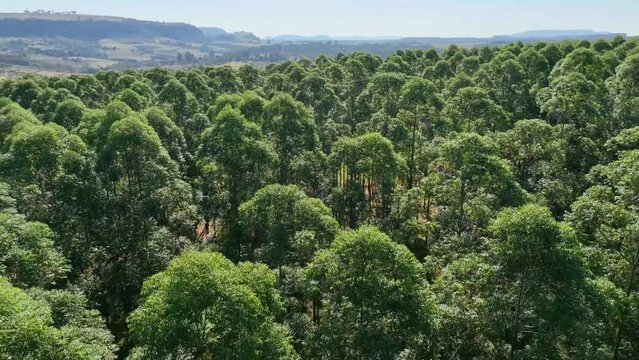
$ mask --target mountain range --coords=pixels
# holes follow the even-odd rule
[[[306,36],[290,34],[261,38],[252,33],[244,31],[229,32],[219,27],[197,27],[190,24],[138,20],[120,17],[37,11],[21,13],[0,13],[0,75],[15,77],[34,72],[46,74],[93,73],[100,71],[145,68],[156,66],[184,66],[246,63],[265,64],[300,58],[315,58],[321,55],[332,56],[360,51],[386,58],[400,49],[419,48],[433,48],[441,50],[452,44],[465,47],[504,45],[511,42],[559,41],[565,39],[584,39],[611,38],[620,34],[587,30],[535,30],[512,34],[487,37],[414,37],[380,36],[330,36],[324,35]]]
[[[544,40],[585,39],[623,35],[589,30],[533,30],[507,35],[498,35],[491,37],[411,37],[375,36],[339,36],[335,37],[324,35],[305,36],[289,34],[260,38],[252,33],[244,31],[230,33],[219,27],[196,27],[190,24],[147,21],[119,17],[96,15],[84,15],[73,13],[30,12],[26,13],[8,13],[0,14],[0,37],[61,37],[80,40],[94,41],[111,38],[145,38],[162,37],[180,41],[201,42],[257,42],[286,43],[325,42],[361,43],[375,43],[390,42],[426,44],[448,42],[494,42],[520,40],[525,41]]]
[[[491,37],[403,37],[383,36],[377,37],[345,36],[333,37],[325,35],[305,36],[290,34],[276,36],[267,38],[275,42],[325,42],[329,41],[358,43],[356,42],[378,42],[421,43],[427,43],[431,44],[457,42],[467,43],[468,42],[481,42],[522,41],[556,40],[579,39],[604,38],[613,37],[619,35],[625,36],[625,34],[620,34],[603,31],[603,32],[588,30],[532,30],[523,32],[505,35],[495,35]]]

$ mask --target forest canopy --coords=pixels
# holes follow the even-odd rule
[[[50,77],[30,75],[17,79],[0,79],[0,359],[639,359],[639,40],[618,37],[611,40],[517,43],[494,47],[401,50],[385,59],[363,52],[281,62],[260,68],[249,65],[144,70]]]

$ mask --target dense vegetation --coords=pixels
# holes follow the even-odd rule
[[[639,41],[617,38],[611,41],[513,44],[499,48],[449,48],[444,51],[404,50],[384,59],[363,52],[266,66],[214,67],[173,71],[162,68],[58,77],[29,76],[0,83],[0,123],[0,359],[430,359],[639,359]]]

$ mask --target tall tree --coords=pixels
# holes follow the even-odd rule
[[[30,293],[12,286],[4,277],[0,277],[0,359],[12,359],[16,358],[40,360],[50,359],[54,360],[73,359],[82,360],[115,359],[115,348],[112,337],[104,327],[102,320],[97,313],[85,310],[83,302],[78,308],[70,307],[62,301],[53,301],[60,299],[59,292],[54,293],[41,291]]]
[[[474,132],[482,134],[506,130],[510,127],[509,118],[506,112],[492,100],[486,90],[476,87],[466,87],[459,90],[455,95],[446,105],[443,111],[444,115],[449,118],[452,123],[452,130]]]
[[[461,133],[455,137],[442,143],[438,148],[437,158],[431,162],[429,174],[423,186],[431,189],[435,200],[432,206],[439,206],[438,219],[444,232],[473,233],[486,225],[492,214],[503,206],[510,206],[520,204],[524,199],[524,194],[515,179],[506,161],[499,156],[495,143],[490,138],[472,133]]]
[[[202,135],[202,144],[199,150],[199,162],[203,167],[212,162],[216,171],[207,173],[206,176],[216,176],[227,194],[228,204],[228,213],[224,214],[224,222],[229,256],[237,260],[242,259],[244,255],[242,237],[237,223],[239,206],[242,202],[247,200],[254,192],[272,179],[278,162],[278,156],[274,149],[264,140],[259,126],[246,120],[239,111],[226,106],[217,116],[210,127]]]
[[[637,109],[639,108],[639,53],[625,59],[623,63],[619,66],[615,75],[609,85],[610,91],[614,105],[614,115],[617,121],[618,126],[625,128],[639,126],[639,113]]]
[[[319,148],[320,144],[317,131],[317,127],[314,120],[302,103],[297,101],[289,95],[280,93],[274,96],[264,107],[264,114],[263,131],[265,136],[272,141],[279,158],[279,182],[285,184],[290,183],[291,171],[291,164],[295,158],[305,151],[312,151]]]
[[[620,311],[628,316],[607,320],[612,322],[615,328],[614,332],[613,359],[628,359],[636,357],[639,353],[639,342],[637,342],[637,326],[639,319],[634,311],[639,305],[639,241],[638,237],[639,223],[637,198],[639,194],[636,184],[639,177],[639,149],[623,152],[619,159],[609,164],[595,167],[589,176],[593,184],[572,206],[572,211],[568,216],[568,221],[574,226],[587,248],[590,266],[597,275],[607,277],[622,294]]]
[[[391,141],[377,133],[371,133],[355,138],[342,138],[335,143],[329,161],[336,187],[332,195],[332,205],[337,214],[338,220],[344,226],[348,226],[353,229],[369,220],[376,219],[383,222],[388,217],[396,180],[403,175],[405,166],[403,159],[395,152]]]
[[[492,286],[489,309],[490,323],[496,328],[494,340],[498,356],[505,358],[561,358],[562,349],[579,339],[579,328],[586,319],[585,314],[587,283],[587,272],[574,231],[569,227],[554,220],[548,209],[535,205],[526,205],[516,209],[507,209],[500,213],[490,228],[496,241],[496,251],[497,267],[491,277]]]
[[[316,251],[329,245],[338,231],[339,227],[330,210],[319,199],[309,198],[300,189],[293,185],[269,185],[257,191],[251,199],[241,205],[239,212],[240,223],[243,227],[245,235],[248,239],[254,252],[262,255],[250,256],[278,269],[278,277],[281,277],[282,265],[304,266]]]
[[[436,345],[434,336],[435,328],[435,308],[425,281],[422,277],[419,263],[406,247],[395,243],[383,233],[372,227],[365,227],[353,232],[345,232],[338,236],[330,248],[319,252],[306,270],[312,286],[313,294],[321,299],[320,321],[310,340],[313,355],[328,359],[362,358],[395,359],[400,356],[427,358]]]
[[[275,277],[265,266],[246,263],[235,265],[218,253],[194,252],[188,251],[172,261],[166,271],[157,274],[145,281],[140,307],[130,316],[128,321],[136,347],[132,352],[133,359],[152,359],[185,356],[202,359],[296,359],[297,355],[290,344],[287,330],[273,320],[280,310],[280,299],[274,287]]]
[[[407,187],[411,189],[416,182],[416,153],[420,147],[417,145],[425,139],[431,140],[434,135],[432,124],[435,116],[437,116],[443,105],[441,100],[438,95],[436,86],[431,82],[427,80],[417,78],[409,80],[402,88],[401,101],[402,107],[411,113],[411,120],[409,124],[410,138],[408,143],[407,160],[408,172]]]

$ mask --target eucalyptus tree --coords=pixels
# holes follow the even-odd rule
[[[24,109],[17,104],[6,98],[2,98],[0,100],[4,100],[0,106],[0,142],[4,142],[7,136],[11,134],[16,126],[22,126],[26,124],[36,125],[41,123],[31,112]]]
[[[618,68],[616,73],[609,84],[609,87],[613,102],[613,114],[616,120],[616,125],[622,128],[634,127],[639,125],[639,114],[638,110],[639,106],[639,54],[628,56]]]
[[[405,171],[405,163],[401,156],[395,152],[392,142],[378,133],[370,133],[354,138],[342,138],[335,143],[328,160],[335,187],[331,197],[331,204],[340,223],[353,229],[364,223],[375,220],[383,222],[388,218],[393,195],[398,178],[403,178]]]
[[[145,281],[139,308],[127,319],[135,346],[130,357],[134,359],[149,359],[187,357],[206,359],[222,358],[229,359],[298,359],[290,343],[290,337],[285,327],[276,323],[275,319],[281,311],[281,300],[274,286],[275,277],[265,266],[248,263],[235,264],[217,253],[188,251],[171,261],[167,269],[151,277]]]
[[[326,122],[332,118],[339,118],[342,113],[341,105],[334,84],[318,71],[314,71],[307,74],[298,85],[295,93],[297,99],[313,109],[314,117],[318,127],[323,127]]]
[[[16,81],[11,84],[10,93],[10,98],[17,103],[22,107],[26,109],[30,108],[33,102],[38,96],[41,90],[41,85],[37,81],[32,78],[27,77]]]
[[[526,205],[516,209],[507,209],[500,213],[490,228],[496,243],[496,255],[497,266],[491,277],[491,294],[488,307],[490,324],[496,328],[494,342],[498,357],[511,358],[529,357],[534,358],[560,358],[563,347],[569,347],[579,340],[580,328],[587,321],[586,312],[588,287],[588,271],[574,231],[567,225],[557,222],[546,208],[535,205]]]
[[[210,80],[212,84],[211,88],[218,94],[225,93],[234,93],[238,92],[241,88],[241,84],[235,72],[231,67],[227,66],[221,66],[217,67],[211,67],[206,69],[206,74]]]
[[[572,72],[576,72],[585,76],[586,78],[599,86],[603,86],[603,82],[611,75],[608,69],[598,54],[592,50],[585,48],[578,48],[568,54],[555,65],[550,75],[551,81],[558,77],[567,75]]]
[[[16,213],[12,207],[3,207],[0,211],[0,274],[17,287],[26,288],[34,286],[43,287],[52,287],[64,278],[69,269],[66,258],[56,248],[54,242],[54,234],[46,224],[26,220],[24,216]],[[0,190],[7,201],[14,202],[8,195],[8,188],[6,184],[0,183]]]
[[[127,88],[115,94],[114,99],[121,101],[128,105],[132,110],[137,111],[141,111],[148,107],[148,99],[139,94],[130,88]]]
[[[567,143],[567,166],[570,171],[582,178],[599,160],[602,154],[601,148],[606,140],[614,133],[611,118],[606,115],[605,101],[600,87],[582,74],[575,72],[571,72],[565,75],[559,75],[553,78],[549,86],[539,91],[537,95],[537,100],[543,116],[551,124],[559,126],[558,136],[564,139]]]
[[[466,87],[461,89],[449,100],[442,113],[452,122],[452,130],[460,131],[475,132],[482,134],[506,130],[510,127],[510,120],[508,115],[504,109],[493,101],[487,91],[478,87]]]
[[[244,90],[255,90],[260,84],[261,80],[261,75],[259,69],[254,66],[248,64],[244,64],[239,68],[237,72],[237,76],[241,83]]]
[[[79,123],[82,117],[85,110],[85,106],[81,101],[74,99],[68,99],[60,103],[59,103],[56,109],[52,121],[62,126],[69,131],[73,130]]]
[[[539,51],[533,48],[528,48],[518,55],[517,60],[521,65],[525,71],[529,86],[538,85],[544,85],[551,70],[551,67],[547,58]]]
[[[543,89],[538,93],[537,98],[542,113],[551,124],[562,124],[560,125],[573,124],[579,128],[591,126],[601,120],[601,102],[598,90],[596,84],[589,80],[582,74],[575,72],[571,72],[564,75],[555,76],[548,87]]]
[[[320,148],[317,126],[313,118],[303,103],[297,101],[289,95],[280,93],[274,96],[264,107],[264,120],[262,126],[265,137],[272,142],[279,158],[279,182],[285,184],[291,182],[291,170],[292,162],[305,151],[313,151]]]
[[[226,235],[228,255],[238,260],[244,257],[242,237],[237,223],[239,206],[243,202],[249,199],[256,190],[274,180],[278,163],[278,154],[264,138],[260,126],[245,119],[239,111],[227,106],[221,110],[209,128],[202,134],[201,145],[198,154],[198,162],[202,168],[206,167],[213,171],[207,172],[205,176],[215,176],[227,200],[227,210],[223,217]]]
[[[62,127],[54,123],[26,125],[15,128],[13,133],[5,140],[5,151],[0,160],[1,178],[11,186],[11,194],[16,200],[17,209],[30,219],[48,224],[60,237],[59,246],[75,265],[81,265],[85,246],[93,237],[95,197],[99,191],[99,184],[96,180],[90,153],[86,144],[77,136],[69,133]]]
[[[390,72],[380,72],[372,76],[366,90],[371,98],[370,106],[376,110],[382,110],[391,117],[396,115],[399,110],[399,102],[401,94],[401,90],[406,81],[406,76],[400,73]]]
[[[394,359],[403,356],[411,358],[429,358],[436,345],[436,309],[430,298],[430,292],[421,272],[420,264],[405,246],[394,243],[387,235],[372,227],[365,227],[340,234],[329,248],[318,252],[305,271],[311,283],[311,293],[321,300],[316,328],[309,339],[311,355],[329,359],[361,358]]]
[[[311,258],[316,251],[329,246],[339,229],[338,223],[332,216],[330,209],[323,204],[321,200],[307,197],[301,190],[294,185],[285,185],[274,184],[265,187],[257,191],[251,199],[241,205],[239,211],[239,217],[244,233],[252,250],[250,258],[265,263],[274,268],[278,268],[278,278],[282,278],[282,266],[304,266]]]
[[[532,194],[539,195],[555,214],[559,214],[568,209],[578,194],[580,184],[566,168],[566,154],[567,142],[557,134],[559,129],[539,119],[519,120],[511,130],[497,134],[497,142],[501,156],[509,162],[511,169],[521,187]]]
[[[155,131],[158,135],[161,141],[162,145],[167,151],[172,160],[179,164],[182,171],[186,171],[185,167],[191,163],[193,155],[189,151],[183,132],[161,109],[154,107],[145,111],[144,115],[149,124]]]
[[[159,136],[143,117],[136,114],[114,122],[109,130],[97,160],[96,169],[104,187],[104,197],[101,203],[102,216],[99,241],[95,244],[101,251],[95,252],[93,260],[99,264],[84,275],[102,278],[96,287],[87,289],[93,300],[100,303],[104,312],[108,314],[109,324],[119,336],[124,329],[126,316],[135,306],[136,298],[144,278],[163,269],[171,258],[185,246],[186,239],[179,236],[192,236],[192,229],[195,219],[190,185],[180,179],[178,167],[161,143]]]
[[[357,100],[358,98],[366,88],[371,75],[368,73],[364,64],[360,61],[354,58],[349,58],[344,65],[347,75],[344,93],[344,98],[346,110],[347,122],[351,127],[354,127],[359,117],[359,111],[357,107]]]
[[[432,82],[422,79],[416,78],[410,80],[402,86],[400,103],[403,108],[410,112],[410,119],[408,126],[410,133],[406,154],[408,170],[407,187],[411,189],[417,181],[416,176],[416,153],[420,147],[418,144],[423,143],[424,140],[432,140],[434,135],[433,126],[434,119],[443,106],[443,102],[439,96],[436,86]]]
[[[41,360],[61,360],[65,359],[81,360],[116,359],[113,338],[104,325],[97,312],[85,310],[85,303],[80,303],[76,306],[70,306],[59,296],[60,292],[46,292],[42,291],[28,292],[13,286],[4,277],[0,277],[0,336],[0,358],[9,360],[15,358]]]
[[[639,355],[639,344],[637,340],[637,326],[639,319],[634,311],[639,305],[637,301],[639,292],[639,241],[637,237],[639,225],[636,181],[639,177],[639,150],[631,150],[621,153],[619,159],[608,164],[597,166],[591,171],[589,178],[593,184],[572,206],[572,210],[567,219],[573,225],[587,249],[590,266],[597,275],[607,277],[621,294],[618,311],[627,315],[622,317],[609,319],[614,327],[613,359],[629,359]]]
[[[421,186],[431,189],[433,200],[433,206],[439,206],[438,221],[444,233],[456,232],[460,234],[466,232],[473,233],[485,227],[493,214],[502,207],[516,205],[525,200],[525,193],[518,184],[507,162],[499,156],[498,150],[494,142],[490,138],[473,133],[462,133],[438,145],[436,158],[431,162],[428,175]]]

